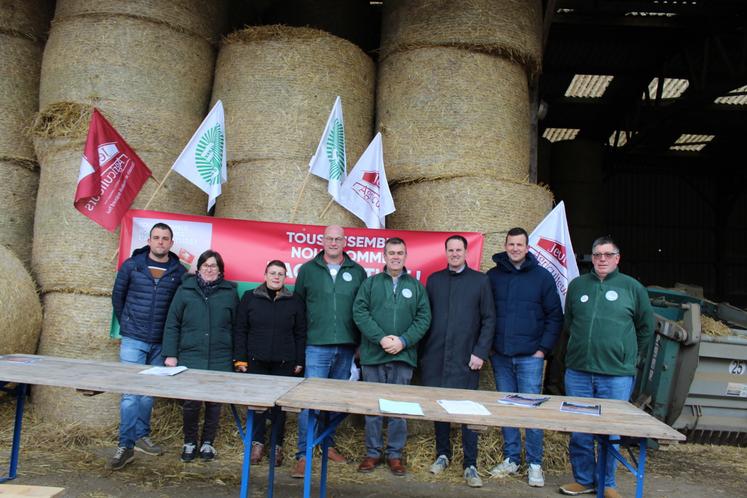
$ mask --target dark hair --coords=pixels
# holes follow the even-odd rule
[[[214,257],[219,270],[221,274],[224,273],[224,263],[221,255],[217,252],[210,249],[203,252],[199,257],[197,263],[197,269],[199,270],[202,265],[211,257]]]
[[[614,247],[616,252],[620,252],[619,246],[617,244],[610,235],[606,235],[597,238],[593,241],[592,246],[592,254],[596,247],[601,245],[610,244]]]
[[[461,235],[452,235],[447,238],[445,242],[445,248],[447,248],[448,242],[452,240],[458,240],[462,242],[465,250],[467,249],[468,245],[466,238]]]
[[[528,234],[526,230],[520,227],[515,227],[510,229],[507,233],[505,241],[507,242],[509,236],[514,236],[523,235],[525,238],[526,243],[528,244]]]
[[[266,265],[265,272],[266,273],[269,268],[269,267],[274,266],[280,267],[287,271],[287,268],[284,262],[276,259],[277,260],[272,260]]]
[[[387,246],[392,245],[401,245],[405,246],[405,251],[406,249],[406,244],[404,240],[398,237],[391,237],[386,240],[384,248],[386,249]]]
[[[168,230],[170,234],[171,239],[173,239],[173,231],[170,226],[164,223],[159,222],[153,225],[149,232],[149,238],[150,238],[154,230],[157,229]]]

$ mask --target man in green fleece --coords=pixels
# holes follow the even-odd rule
[[[405,264],[407,254],[405,242],[399,238],[391,238],[386,241],[384,249],[385,270],[368,279],[361,285],[353,305],[353,317],[361,333],[360,358],[364,381],[408,385],[417,362],[417,344],[429,327],[431,319],[430,307],[426,291],[422,284],[408,274]],[[365,432],[366,456],[357,468],[359,472],[372,472],[383,459],[383,416],[365,416]],[[406,420],[399,418],[388,418],[388,442],[386,450],[387,462],[392,473],[398,476],[405,475],[406,469],[402,462],[402,453],[407,437]]]
[[[570,396],[628,400],[632,391],[638,357],[647,354],[653,338],[655,324],[653,311],[645,288],[636,280],[619,272],[620,251],[616,243],[609,237],[600,237],[592,243],[593,271],[575,279],[570,283],[566,300],[565,325],[569,338],[565,362],[566,366],[565,383],[566,394]],[[569,445],[570,458],[575,482],[561,486],[561,493],[571,495],[594,493],[597,486],[604,486],[604,498],[619,498],[615,481],[616,458],[608,456],[604,483],[596,482],[594,440],[592,434],[572,433]]]

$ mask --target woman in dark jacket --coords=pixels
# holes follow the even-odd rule
[[[169,366],[185,366],[189,368],[224,371],[232,371],[233,348],[232,335],[238,303],[236,284],[224,279],[224,263],[219,253],[208,249],[198,257],[197,274],[185,276],[170,305],[164,332],[162,353],[165,358],[164,365]],[[199,418],[203,401],[186,399],[183,403],[183,420],[184,444],[181,458],[185,463],[194,460],[197,451]],[[213,445],[217,431],[221,407],[219,403],[205,402],[205,415],[199,454],[202,459],[211,460],[217,455]]]
[[[234,331],[234,365],[237,371],[258,374],[290,376],[300,374],[304,365],[306,334],[305,308],[303,301],[284,287],[286,268],[282,261],[272,260],[265,269],[265,282],[255,289],[244,294],[239,305],[238,316]],[[255,464],[261,461],[264,451],[266,412],[256,416],[252,440],[251,463]],[[275,466],[281,466],[283,458],[281,450],[284,438],[285,413],[277,406],[270,410],[273,427],[279,429],[276,443]]]

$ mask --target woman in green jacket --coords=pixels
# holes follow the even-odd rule
[[[224,263],[219,253],[208,249],[198,257],[197,274],[185,276],[171,303],[163,336],[163,353],[165,366],[184,366],[191,368],[231,372],[233,355],[232,333],[238,304],[238,297],[235,283],[224,280]],[[198,446],[199,417],[203,401],[186,399],[183,403],[183,420],[184,444],[181,458],[185,463],[194,460]],[[212,460],[216,454],[213,444],[217,430],[221,407],[219,403],[205,402],[205,414],[199,456],[205,460]]]

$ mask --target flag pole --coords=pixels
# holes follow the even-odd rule
[[[332,205],[334,201],[334,198],[331,198],[326,206],[323,210],[319,215],[320,220],[321,220]]]
[[[309,170],[306,175],[302,183],[301,187],[294,205],[290,216],[289,223],[294,223],[294,218],[297,212],[303,194],[306,186],[311,175],[311,171]]]

